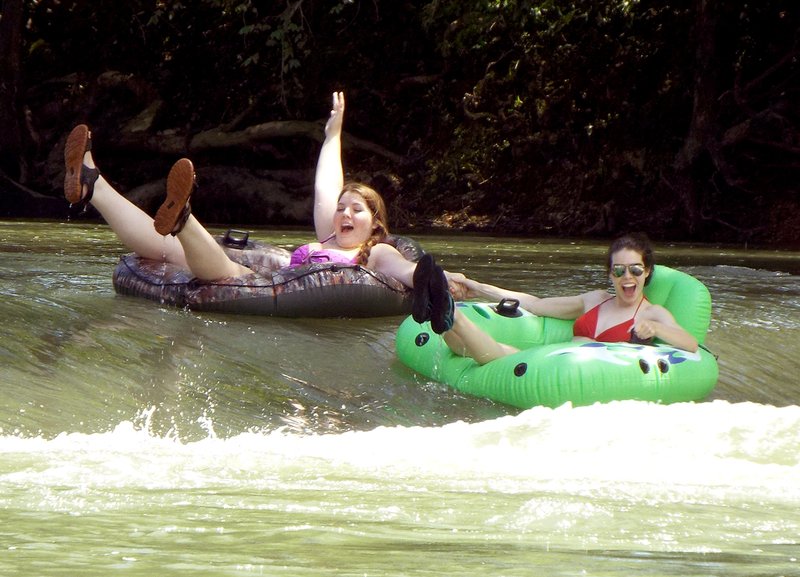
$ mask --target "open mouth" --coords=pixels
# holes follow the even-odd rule
[[[636,284],[634,283],[632,284],[625,284],[621,285],[621,290],[622,288],[623,294],[627,297],[632,297],[635,295],[636,291]]]
[[[340,227],[340,232],[345,233],[350,232],[354,230],[354,226],[351,224],[347,223],[343,223]]]

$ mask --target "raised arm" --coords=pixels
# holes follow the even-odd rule
[[[321,242],[327,239],[333,232],[333,221],[338,199],[344,184],[344,178],[341,157],[341,137],[345,106],[344,92],[333,92],[332,109],[325,127],[325,138],[321,148],[316,170],[315,183],[314,219],[317,240]]]

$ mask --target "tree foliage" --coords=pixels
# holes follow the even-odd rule
[[[319,132],[307,123],[325,118],[329,93],[337,88],[347,90],[349,108],[346,129],[354,137],[347,161],[353,177],[370,180],[388,196],[398,224],[441,224],[498,231],[570,235],[609,234],[634,227],[649,229],[654,236],[716,240],[792,240],[800,236],[800,217],[786,218],[786,208],[797,205],[798,144],[798,6],[787,1],[675,0],[666,4],[631,0],[288,0],[278,3],[255,0],[131,1],[26,0],[19,78],[6,66],[1,80],[19,87],[21,106],[0,119],[4,134],[13,123],[20,135],[16,147],[4,142],[2,170],[12,182],[57,195],[57,142],[75,121],[87,121],[119,136],[105,143],[109,162],[129,166],[132,151],[142,160],[128,171],[164,168],[145,159],[155,154],[199,153],[209,162],[277,168],[313,166]],[[8,17],[23,0],[3,0],[0,12],[0,45],[9,42]],[[271,121],[300,122],[278,128]]]

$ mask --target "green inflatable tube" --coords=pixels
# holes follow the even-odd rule
[[[396,335],[396,354],[405,365],[433,380],[445,383],[462,392],[525,409],[535,406],[556,407],[569,402],[575,406],[629,399],[668,403],[703,400],[713,389],[719,376],[716,357],[702,346],[695,354],[662,344],[644,345],[625,343],[572,342],[572,321],[537,316],[521,309],[509,309],[488,303],[458,302],[459,309],[497,340],[519,348],[520,352],[480,365],[473,360],[455,355],[438,335],[432,332],[429,323],[419,324],[409,317],[403,321]],[[685,273],[658,265],[645,292],[651,302],[665,306],[682,326],[703,344],[710,323],[711,301],[708,290],[700,281]]]

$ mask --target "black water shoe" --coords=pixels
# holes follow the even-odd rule
[[[413,276],[413,287],[412,316],[415,321],[420,324],[431,319],[430,284],[432,275],[436,266],[433,256],[429,254],[424,254],[417,263]]]

